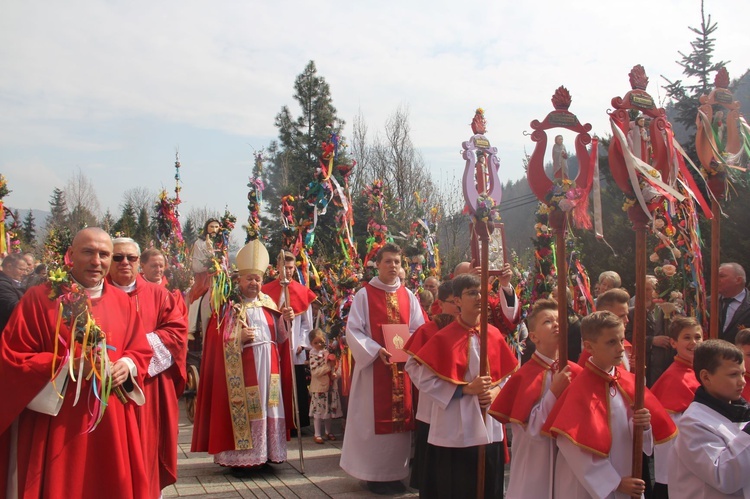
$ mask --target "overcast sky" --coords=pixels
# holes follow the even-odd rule
[[[328,82],[339,117],[348,122],[342,135],[349,136],[354,116],[361,112],[373,135],[398,106],[408,106],[414,142],[437,180],[458,179],[464,167],[459,145],[471,135],[469,124],[478,105],[485,109],[489,138],[499,150],[502,180],[521,178],[524,148],[530,153],[534,145],[524,133],[533,119],[542,119],[551,110],[550,97],[559,85],[566,85],[573,97],[572,111],[601,135],[608,134],[607,110],[613,97],[629,91],[628,73],[634,64],[643,64],[651,82],[648,89],[656,98],[664,98],[662,74],[671,79],[681,78],[678,51],[688,53],[695,35],[687,27],[700,25],[700,0],[562,1],[348,1],[67,1],[4,0],[0,12],[0,168],[13,192],[4,201],[13,207],[47,209],[52,189],[63,185],[78,168],[95,183],[102,207],[118,215],[123,191],[136,186],[173,189],[173,157],[178,147],[182,163],[184,215],[193,207],[230,208],[242,223],[247,217],[245,184],[252,167],[252,152],[263,148],[275,137],[274,118],[284,104],[299,114],[293,98],[293,81],[311,59]],[[750,67],[750,43],[747,33],[750,3],[745,0],[706,0],[706,10],[718,24],[715,59],[729,60],[730,77],[737,78]],[[572,135],[565,141],[572,150]]]

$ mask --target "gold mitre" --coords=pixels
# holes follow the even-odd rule
[[[251,274],[264,275],[269,265],[269,255],[267,250],[258,238],[244,245],[239,251],[236,256],[236,265],[240,275]]]

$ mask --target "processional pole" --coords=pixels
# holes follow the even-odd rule
[[[646,235],[648,222],[653,219],[653,211],[664,202],[665,196],[680,200],[685,198],[669,187],[662,179],[668,180],[671,173],[674,150],[669,147],[672,143],[673,133],[664,108],[656,108],[653,98],[646,92],[648,79],[642,66],[636,64],[629,74],[631,89],[624,98],[616,97],[612,99],[613,111],[609,112],[613,135],[609,149],[609,162],[612,175],[616,183],[625,194],[627,200],[624,207],[632,224],[636,236],[635,263],[635,309],[633,319],[633,343],[635,354],[635,389],[634,412],[644,407],[646,354],[646,297],[644,292],[646,279]],[[633,428],[632,477],[641,478],[642,468],[643,426],[638,425]],[[641,142],[645,132],[645,118],[650,119],[650,146]],[[631,121],[630,111],[640,114]],[[639,117],[644,120],[641,125]]]
[[[701,104],[696,119],[696,130],[695,145],[701,168],[701,172],[708,185],[708,193],[711,198],[711,209],[714,215],[711,226],[711,294],[709,330],[709,338],[717,338],[721,335],[719,316],[718,272],[721,261],[720,239],[721,225],[720,214],[722,213],[720,202],[726,198],[728,168],[741,169],[738,161],[744,145],[748,140],[748,125],[741,117],[739,112],[741,105],[739,101],[735,101],[729,86],[729,76],[726,68],[722,67],[715,77],[715,89],[708,95],[702,95],[699,99]]]
[[[569,91],[561,85],[553,95],[552,102],[555,109],[541,122],[534,120],[530,125],[534,130],[530,138],[537,143],[528,164],[527,179],[532,191],[541,203],[545,204],[549,212],[548,219],[555,235],[555,243],[559,337],[559,356],[561,368],[566,365],[568,357],[568,339],[567,278],[568,274],[565,242],[569,213],[582,227],[591,228],[591,223],[587,213],[588,197],[593,181],[593,163],[586,147],[592,140],[588,133],[592,128],[590,124],[582,125],[574,114],[567,111],[572,101]],[[562,136],[558,136],[553,147],[554,180],[549,179],[544,170],[544,158],[547,145],[547,135],[545,131],[552,128],[564,128],[578,132],[575,142],[576,153],[579,163],[579,172],[575,180],[568,179],[567,170],[567,154],[562,143]],[[592,153],[596,153],[595,145]]]
[[[292,390],[293,388],[292,400],[294,424],[297,429],[297,436],[300,465],[300,472],[305,475],[303,450],[298,399],[297,397],[298,391],[295,369],[291,365]],[[286,276],[284,265],[284,252],[282,249],[277,259],[277,268],[279,275],[280,284],[283,290],[284,301],[285,307],[291,307],[289,288],[290,281]],[[295,354],[291,333],[294,323],[283,319],[286,323],[287,329],[290,333],[288,340],[290,355],[290,361],[293,365]]]
[[[463,157],[466,161],[462,184],[464,196],[472,221],[472,246],[475,247],[478,241],[481,247],[479,262],[481,269],[480,361],[480,376],[488,376],[487,349],[488,300],[489,282],[489,236],[493,231],[495,221],[499,219],[497,208],[501,201],[502,189],[498,174],[499,164],[496,148],[491,146],[489,141],[484,135],[486,131],[486,122],[483,109],[478,108],[471,126],[474,134],[469,140],[463,143]],[[486,448],[482,445],[478,447],[477,499],[484,499],[485,467]],[[482,418],[486,425],[486,408],[482,408]]]

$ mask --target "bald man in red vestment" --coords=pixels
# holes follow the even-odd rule
[[[96,377],[77,376],[75,382],[66,368],[60,369],[70,336],[68,321],[62,320],[57,334],[59,308],[62,298],[50,298],[51,284],[35,286],[26,293],[15,310],[0,340],[0,378],[3,382],[3,401],[0,408],[0,489],[9,497],[147,498],[148,492],[135,408],[145,400],[140,387],[147,369],[151,351],[128,295],[103,281],[111,264],[113,247],[109,235],[99,228],[86,228],[76,235],[66,256],[72,265],[72,279],[88,294],[88,311],[106,337],[112,385],[124,390],[122,402],[112,392],[102,418],[92,431],[91,409],[98,406],[92,384]],[[79,364],[80,348],[74,345],[74,366]],[[75,404],[76,390],[80,388],[80,399]],[[55,385],[50,384],[54,373]],[[86,362],[83,369],[91,368]]]

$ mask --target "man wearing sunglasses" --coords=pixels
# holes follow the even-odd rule
[[[136,310],[152,350],[152,354],[143,386],[146,404],[137,409],[147,477],[151,489],[149,497],[160,497],[163,488],[177,481],[177,446],[179,413],[178,398],[184,389],[186,380],[187,322],[184,312],[170,292],[162,286],[146,281],[139,272],[140,247],[132,238],[115,238],[113,244],[112,263],[107,280],[127,293]]]

